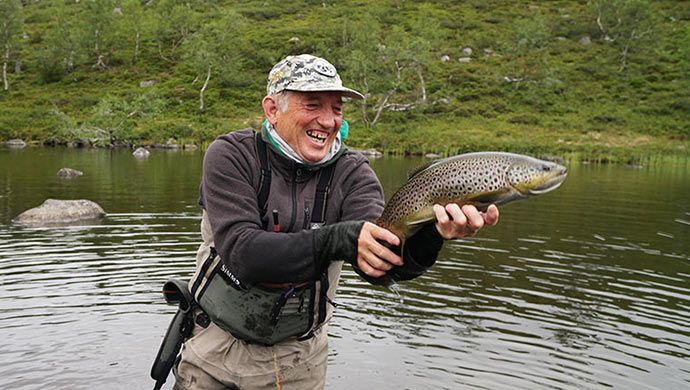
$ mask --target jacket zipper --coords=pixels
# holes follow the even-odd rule
[[[296,197],[297,183],[297,177],[300,173],[300,169],[296,168],[293,172],[292,189],[291,193],[292,199],[292,209],[290,223],[289,227],[287,232],[292,232],[295,224],[297,209],[297,201]]]
[[[309,228],[310,220],[310,211],[308,205],[305,205],[304,211],[304,215],[303,230]]]

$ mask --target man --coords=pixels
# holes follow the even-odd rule
[[[331,315],[335,291],[343,261],[349,262],[360,275],[374,284],[411,279],[424,273],[435,261],[444,240],[472,235],[485,224],[496,224],[499,210],[493,205],[484,214],[469,206],[433,206],[438,221],[409,238],[402,255],[390,249],[399,245],[399,239],[389,231],[371,223],[383,210],[383,194],[380,184],[364,157],[345,148],[340,130],[343,125],[342,98],[363,99],[361,93],[343,86],[334,66],[323,59],[309,55],[289,56],[274,66],[269,75],[267,94],[262,103],[266,119],[260,133],[247,129],[223,135],[211,144],[204,159],[200,201],[203,211],[201,228],[203,241],[197,256],[197,271],[190,284],[190,290],[203,310],[197,312],[193,334],[185,343],[175,373],[175,389],[320,389],[325,385],[327,357],[327,322]]]

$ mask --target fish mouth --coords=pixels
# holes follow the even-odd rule
[[[564,181],[567,176],[567,168],[560,166],[551,170],[549,177],[546,178],[543,184],[530,189],[528,190],[529,194],[534,195],[540,195],[549,192],[558,188]]]

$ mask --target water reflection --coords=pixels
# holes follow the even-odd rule
[[[475,238],[446,243],[438,264],[422,277],[388,290],[369,286],[348,270],[342,279],[335,320],[330,325],[329,389],[375,388],[379,389],[536,388],[684,388],[690,386],[690,257],[690,213],[690,170],[687,163],[632,170],[611,166],[571,166],[569,179],[557,192],[502,208],[501,224]],[[117,151],[91,151],[63,153],[49,148],[0,155],[0,253],[0,370],[0,388],[139,388],[151,386],[148,369],[174,308],[164,304],[159,291],[167,277],[190,278],[194,254],[199,243],[196,191],[201,154],[154,154],[143,163]],[[10,217],[51,197],[96,199],[110,214],[101,224],[55,228],[22,228],[9,223]],[[389,195],[418,161],[386,159],[373,162]],[[64,164],[85,171],[85,176],[69,182],[54,181],[53,174]],[[39,167],[34,176],[24,173]]]

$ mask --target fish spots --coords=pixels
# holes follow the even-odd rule
[[[480,198],[486,194],[503,194],[496,197],[495,202],[500,204],[503,200],[511,200],[509,194],[518,185],[525,187],[535,186],[535,179],[543,175],[545,162],[531,157],[516,154],[495,152],[482,152],[459,155],[437,161],[415,173],[389,200],[379,221],[384,226],[404,226],[405,222],[413,216],[418,216],[424,211],[433,218],[433,214],[430,210],[434,203],[442,204],[455,203],[472,204],[472,199]]]

